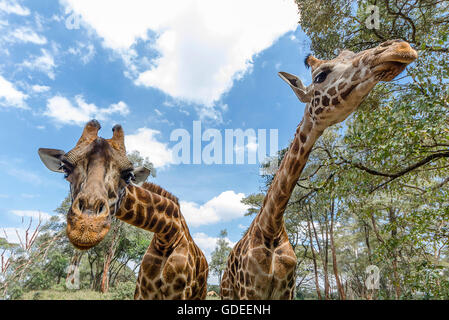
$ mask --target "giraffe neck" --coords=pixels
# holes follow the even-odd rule
[[[313,146],[323,132],[315,128],[311,118],[306,114],[297,128],[295,136],[278,169],[265,197],[264,202],[259,214],[259,225],[262,231],[267,235],[271,237],[276,237],[282,229],[284,223],[283,216],[287,205],[295,186],[306,164]],[[308,103],[305,110],[309,109]]]
[[[160,245],[167,246],[171,246],[182,237],[185,224],[184,220],[180,212],[179,205],[171,199],[160,195],[156,193],[134,185],[130,185],[125,188],[123,196],[116,214],[117,218],[127,223],[145,230],[155,233],[156,239]]]

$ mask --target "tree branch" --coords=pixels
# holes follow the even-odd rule
[[[435,153],[426,157],[414,164],[400,171],[395,173],[391,173],[381,172],[374,169],[369,168],[361,164],[352,162],[348,160],[341,156],[340,157],[344,163],[346,163],[356,168],[364,171],[370,174],[390,178],[385,182],[379,185],[372,190],[371,189],[371,193],[387,184],[396,179],[436,159],[449,157],[449,151],[444,151],[442,152]]]

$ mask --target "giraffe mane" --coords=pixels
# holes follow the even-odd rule
[[[310,67],[309,63],[308,62],[309,57],[313,54],[309,53],[304,60],[304,63],[307,69],[311,68]]]
[[[153,192],[169,199],[176,203],[176,205],[180,206],[179,205],[179,199],[171,193],[164,189],[158,185],[152,183],[146,182],[144,183],[143,183],[141,187],[149,191]]]

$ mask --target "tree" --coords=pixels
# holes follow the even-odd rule
[[[139,152],[135,150],[135,151],[132,152],[127,154],[128,159],[133,163],[134,167],[143,166],[150,170],[150,176],[155,177],[156,177],[156,170],[153,164],[147,157],[143,158]]]
[[[225,238],[227,237],[227,233],[226,228],[220,232],[219,238],[217,241],[216,247],[211,256],[211,260],[209,268],[213,274],[218,276],[219,283],[221,283],[222,275],[226,267],[227,260],[228,256],[232,249],[228,244],[228,242]]]

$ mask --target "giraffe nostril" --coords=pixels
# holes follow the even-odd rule
[[[105,213],[107,211],[106,204],[104,201],[101,201],[98,206],[97,209],[97,215],[101,215]]]
[[[83,199],[79,199],[78,203],[78,207],[81,212],[83,212],[83,211],[85,207],[85,203]]]
[[[76,207],[82,215],[104,215],[108,210],[108,208],[106,200],[95,198],[97,199],[92,199],[80,198],[77,202]]]
[[[113,199],[117,197],[117,195],[115,191],[111,190],[109,190],[108,193],[108,197],[109,199]]]

